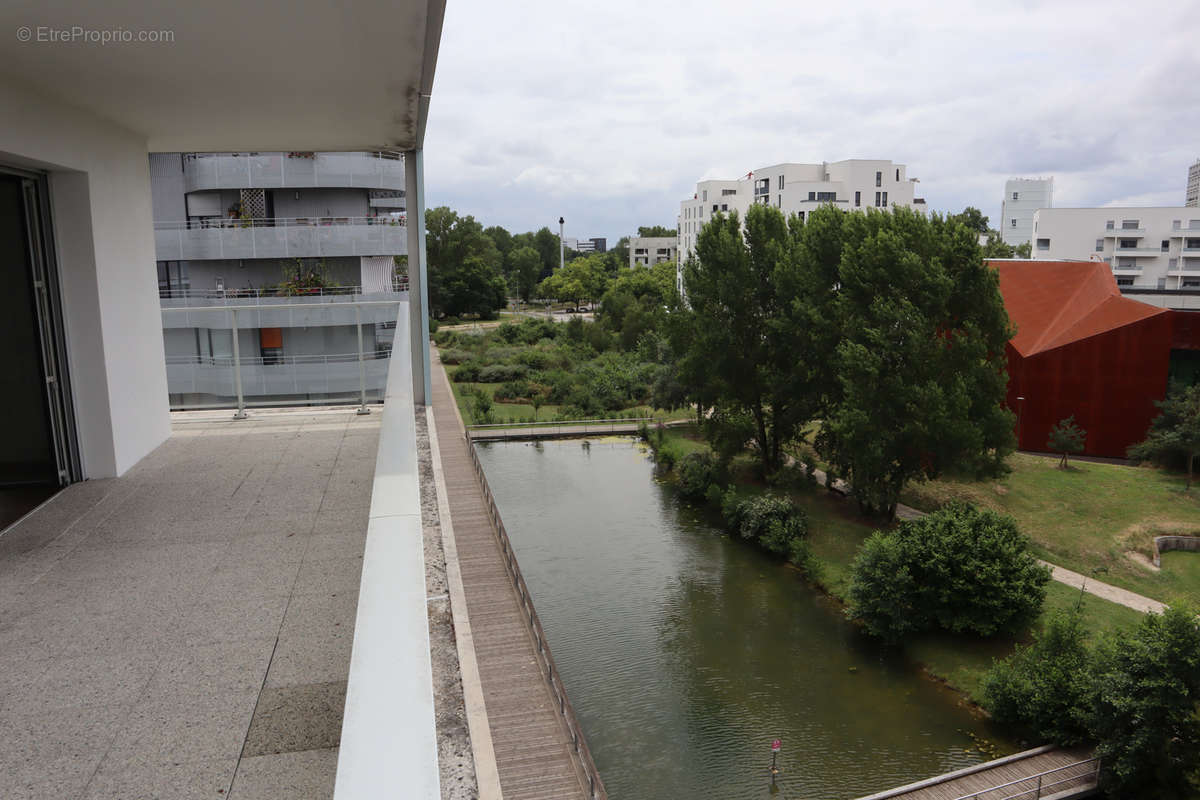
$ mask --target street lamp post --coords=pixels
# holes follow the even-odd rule
[[[565,224],[564,218],[561,215],[559,220],[560,230],[560,269],[564,268],[565,260],[564,224]]]

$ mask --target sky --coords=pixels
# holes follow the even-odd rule
[[[494,0],[448,0],[425,142],[426,206],[445,206],[516,232],[551,226],[565,216],[567,237],[607,236],[610,246],[642,225],[675,226],[680,201],[691,196],[700,179],[738,177],[756,168],[782,162],[816,163],[851,158],[889,159],[906,165],[931,210],[953,213],[973,204],[997,223],[1006,178],[1054,176],[1056,207],[1112,205],[1183,205],[1187,166],[1200,158],[1200,1],[1056,2],[868,2],[607,0],[505,3]]]

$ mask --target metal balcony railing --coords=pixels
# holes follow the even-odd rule
[[[242,306],[256,304],[255,301],[279,302],[280,298],[326,298],[330,302],[349,300],[365,293],[361,285],[301,288],[257,287],[218,289],[159,289],[160,300],[173,301],[184,301],[177,304],[168,302],[164,306],[185,306],[190,301],[213,301],[223,303],[235,303]],[[408,276],[397,276],[393,279],[391,291],[403,293],[409,290]]]
[[[357,188],[405,190],[404,164],[400,154],[384,152],[359,152],[355,153],[190,153],[184,155],[184,183],[186,192],[220,189],[262,188]]]
[[[379,217],[223,218],[155,223],[156,260],[182,260],[401,255],[407,254],[407,234],[405,217]]]

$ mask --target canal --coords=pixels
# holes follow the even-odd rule
[[[712,521],[678,501],[671,486],[657,481],[647,452],[630,439],[479,444],[480,456],[567,689],[612,800],[657,798],[755,798],[768,796],[772,740],[782,740],[778,798],[852,798],[984,761],[971,736],[989,737],[988,727],[960,706],[957,696],[924,677],[911,665],[858,634],[829,600],[809,587],[796,572],[741,541],[724,536]]]

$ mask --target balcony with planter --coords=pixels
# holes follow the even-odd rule
[[[380,217],[311,217],[301,218],[220,219],[155,224],[156,259],[160,261],[179,260],[330,257],[337,256],[407,255],[407,231],[404,218]]]

